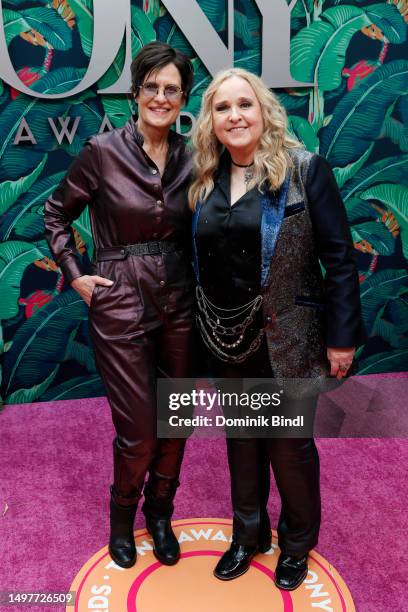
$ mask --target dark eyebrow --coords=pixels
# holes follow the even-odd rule
[[[159,87],[158,86],[156,81],[149,81],[151,80],[143,82],[143,85],[153,85],[157,87]],[[174,83],[167,83],[163,86],[166,87],[174,87],[181,88],[180,86]]]

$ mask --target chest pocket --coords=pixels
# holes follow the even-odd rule
[[[305,211],[305,203],[302,201],[298,202],[296,202],[288,205],[285,207],[284,214],[284,219],[301,213]]]

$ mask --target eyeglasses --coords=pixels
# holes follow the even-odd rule
[[[168,101],[175,101],[179,100],[183,92],[179,86],[173,85],[168,85],[163,88],[159,87],[154,83],[146,83],[146,84],[138,86],[138,89],[143,91],[143,95],[148,99],[152,99],[158,95],[160,90],[162,89],[165,97]]]

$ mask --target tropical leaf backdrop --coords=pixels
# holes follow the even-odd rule
[[[369,339],[357,356],[360,374],[408,370],[408,41],[408,0],[357,1],[321,0],[299,0],[292,11],[291,69],[294,79],[318,83],[317,88],[276,90],[288,113],[290,130],[312,151],[322,153],[332,165],[347,208],[358,262],[364,319]],[[50,102],[26,96],[0,82],[0,303],[2,367],[2,398],[6,404],[97,396],[105,393],[96,369],[87,326],[87,307],[65,281],[43,238],[43,206],[88,136],[97,133],[106,114],[112,127],[122,126],[135,109],[129,96],[97,95],[96,90],[114,83],[123,70],[124,56],[123,44],[110,68],[95,86],[79,96]],[[93,0],[2,0],[6,39],[12,60],[22,82],[37,92],[62,92],[71,89],[84,75],[92,50]],[[132,54],[153,39],[165,40],[191,57],[195,70],[194,87],[187,111],[197,115],[203,91],[211,80],[207,70],[159,0],[132,0]],[[260,74],[262,19],[253,0],[235,0],[235,64]],[[225,3],[215,0],[196,0],[225,43],[226,39]],[[92,258],[92,235],[87,211],[74,223],[77,246],[85,260]],[[70,118],[70,129],[76,121],[75,137],[58,142],[48,118]],[[13,145],[20,120],[25,119],[38,144]],[[190,125],[182,123],[181,129],[186,132]]]

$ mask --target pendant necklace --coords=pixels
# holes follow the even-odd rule
[[[234,166],[241,168],[245,168],[244,179],[246,190],[248,190],[248,185],[251,180],[252,180],[253,176],[253,170],[252,168],[254,164],[254,162],[251,163],[246,165],[239,164],[235,162],[234,162],[231,157],[231,161]]]

